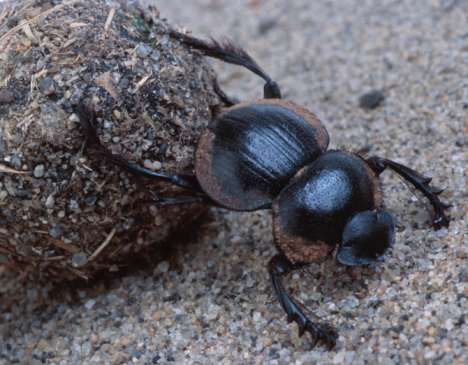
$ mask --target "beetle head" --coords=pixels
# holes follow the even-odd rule
[[[380,260],[389,248],[393,246],[395,225],[394,219],[390,212],[384,211],[377,213],[369,210],[360,212],[356,214],[346,223],[342,239],[342,244],[338,250],[337,259],[341,264],[351,266],[372,264]]]

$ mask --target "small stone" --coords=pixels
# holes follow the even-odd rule
[[[85,303],[84,307],[85,305],[85,308],[90,309],[92,309],[96,302],[94,299],[90,299]]]
[[[15,166],[19,166],[18,167],[22,165],[21,159],[20,159],[18,155],[17,156],[16,154],[11,157],[11,164]]]
[[[87,205],[89,207],[94,206],[95,202],[97,201],[97,197],[96,196],[92,196],[85,199],[86,206]]]
[[[14,94],[10,91],[6,89],[0,89],[0,104],[6,104],[11,103],[14,99]]]
[[[76,268],[78,268],[82,266],[86,263],[87,259],[87,257],[85,253],[83,252],[76,252],[72,257],[72,266]]]
[[[261,318],[261,316],[262,318],[261,313],[257,312],[254,312],[253,317],[253,321],[258,322]]]
[[[49,231],[49,233],[52,237],[57,238],[58,238],[63,235],[66,230],[67,227],[66,226],[62,224],[58,224]]]
[[[49,209],[52,208],[53,208],[55,201],[54,197],[55,196],[51,195],[46,199],[45,206],[45,207]]]
[[[130,199],[128,195],[124,195],[120,201],[120,203],[123,207],[124,206],[128,203],[129,199]]]
[[[39,15],[41,14],[41,8],[39,7],[33,7],[26,9],[25,13],[26,17],[30,19],[34,18]]]
[[[273,339],[270,337],[262,337],[264,338],[260,338],[262,339],[260,340],[262,344],[266,347],[268,347],[272,345],[273,343]]]
[[[55,83],[52,78],[46,76],[44,77],[43,77],[39,80],[38,85],[40,92],[45,95],[52,95],[55,93],[56,89]]]
[[[137,50],[137,56],[140,58],[145,58],[151,53],[152,49],[151,47],[145,44],[141,43],[140,44]]]
[[[359,104],[361,108],[366,109],[375,109],[384,99],[385,98],[383,92],[379,90],[374,90],[364,94],[360,97]]]
[[[430,360],[435,359],[437,355],[436,354],[435,352],[431,350],[424,354],[424,359],[426,360]]]
[[[98,336],[93,332],[92,332],[90,336],[90,342],[93,344],[97,344],[99,340]]]
[[[43,176],[45,171],[45,167],[42,163],[41,165],[37,165],[34,171],[34,176],[39,178]]]
[[[70,200],[68,205],[68,209],[71,211],[74,211],[78,209],[79,207],[79,206],[78,202],[74,200]]]
[[[161,261],[154,270],[153,272],[155,276],[156,275],[162,273],[166,273],[169,269],[169,263],[166,261]]]
[[[435,343],[435,338],[431,336],[427,337],[426,336],[423,340],[423,343],[427,345],[430,345]]]
[[[123,338],[121,342],[123,346],[128,346],[130,343],[131,342],[129,338]]]

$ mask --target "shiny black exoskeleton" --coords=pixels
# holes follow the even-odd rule
[[[224,44],[210,43],[176,32],[171,32],[171,36],[206,55],[248,68],[266,81],[263,99],[236,104],[217,87],[217,91],[223,101],[229,108],[212,122],[200,138],[195,155],[195,175],[177,173],[171,176],[156,173],[133,164],[120,156],[112,154],[101,143],[85,108],[81,107],[76,109],[93,151],[137,177],[150,180],[164,181],[192,190],[193,194],[185,197],[164,199],[154,196],[156,204],[164,205],[200,202],[232,210],[247,211],[271,208],[273,212],[275,242],[280,253],[271,259],[268,266],[272,284],[279,301],[287,315],[288,322],[294,321],[298,324],[300,336],[306,331],[312,334],[313,346],[320,338],[329,349],[336,345],[337,331],[326,325],[315,325],[303,312],[294,299],[287,294],[282,283],[282,276],[304,265],[324,261],[338,246],[337,259],[341,264],[352,266],[376,263],[393,244],[395,224],[392,214],[385,210],[379,177],[386,168],[390,168],[418,190],[428,199],[433,209],[433,229],[449,225],[449,219],[445,212],[448,206],[437,198],[442,190],[430,186],[430,179],[409,168],[388,159],[376,157],[365,158],[356,153],[339,150],[327,150],[329,141],[328,132],[317,118],[304,108],[281,99],[279,87],[253,60],[246,52],[228,42]]]

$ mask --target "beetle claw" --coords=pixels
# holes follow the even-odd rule
[[[301,337],[304,333],[306,331],[310,333],[312,338],[312,341],[310,345],[313,349],[317,344],[320,339],[325,345],[328,352],[329,351],[336,346],[336,341],[338,337],[338,332],[333,328],[326,324],[321,327],[318,327],[306,318],[306,322],[299,324],[299,336]]]
[[[338,335],[337,331],[333,328],[327,325],[319,327],[310,320],[307,317],[301,310],[292,298],[286,293],[281,280],[281,276],[286,274],[297,267],[290,262],[284,255],[278,254],[271,259],[269,265],[269,270],[273,287],[280,303],[287,315],[287,322],[289,323],[293,321],[297,323],[299,337],[303,335],[306,331],[310,333],[312,338],[312,349],[317,344],[318,340],[322,340],[328,349],[333,348],[336,344],[336,339]]]
[[[298,334],[300,338],[304,333],[306,329],[307,325],[307,323],[303,323],[299,324],[299,329]]]
[[[329,351],[336,346],[336,343],[337,333],[335,332],[331,334],[327,334],[322,340],[324,341],[327,348],[327,351]]]
[[[315,332],[313,333],[309,331],[312,335],[312,339],[311,348],[314,348],[315,347],[317,343],[319,338],[319,333],[318,335],[317,331],[313,331]]]

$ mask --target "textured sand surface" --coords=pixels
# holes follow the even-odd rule
[[[223,34],[241,43],[280,86],[284,98],[308,108],[322,120],[332,137],[331,148],[370,147],[369,154],[388,157],[433,177],[433,185],[445,188],[441,198],[452,205],[450,228],[433,231],[425,208],[398,178],[387,172],[382,175],[386,201],[398,224],[393,252],[379,265],[354,269],[350,274],[332,261],[292,274],[286,282],[289,290],[318,316],[341,331],[336,348],[326,353],[323,346],[310,349],[310,336],[297,337],[297,324],[288,324],[270,286],[266,264],[275,253],[270,212],[238,213],[215,211],[213,219],[201,226],[187,243],[178,245],[173,256],[151,268],[75,291],[61,288],[61,297],[50,284],[37,288],[3,265],[1,273],[0,363],[95,364],[210,363],[233,364],[468,364],[468,194],[468,2],[455,0],[351,1],[195,1],[170,0],[157,5],[164,16],[200,37]],[[236,67],[214,62],[223,91],[240,100],[262,98],[263,83],[256,76]],[[377,109],[365,110],[359,106],[359,96],[373,89],[382,90],[386,98]]]

